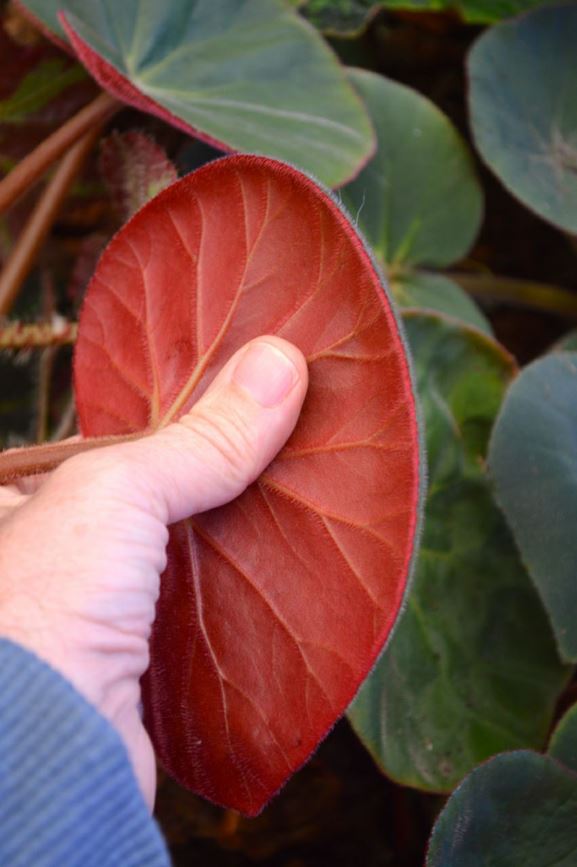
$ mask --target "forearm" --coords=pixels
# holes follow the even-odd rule
[[[123,743],[114,729],[66,680],[34,656],[12,642],[0,638],[0,863],[5,867],[76,867],[167,867],[169,861],[165,846],[157,827],[150,818]]]

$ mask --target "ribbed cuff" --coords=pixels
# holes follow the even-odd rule
[[[59,674],[26,650],[6,639],[0,639],[0,866],[5,867],[166,867],[170,863],[165,845],[157,826],[149,815],[122,741],[111,725]]]

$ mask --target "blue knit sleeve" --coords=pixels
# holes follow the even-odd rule
[[[149,815],[122,741],[111,725],[61,676],[26,650],[8,640],[0,639],[0,866],[5,867],[167,867],[170,859],[158,828]]]

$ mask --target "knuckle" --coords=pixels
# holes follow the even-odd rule
[[[254,434],[249,423],[241,413],[229,405],[224,410],[213,406],[207,412],[201,406],[190,420],[184,419],[179,423],[192,430],[198,442],[198,448],[203,460],[212,463],[217,472],[227,475],[232,481],[245,485],[252,481],[257,455]]]

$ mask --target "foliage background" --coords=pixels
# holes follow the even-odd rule
[[[370,240],[403,308],[424,412],[430,480],[423,549],[408,610],[371,681],[310,762],[257,819],[249,820],[207,804],[161,776],[157,812],[177,864],[249,865],[422,865],[433,824],[455,785],[494,753],[522,749],[505,757],[509,788],[496,786],[503,770],[489,762],[473,772],[442,813],[430,846],[429,865],[478,864],[486,840],[498,864],[545,864],[550,839],[561,840],[566,865],[577,864],[577,844],[570,821],[561,827],[538,818],[556,812],[559,799],[575,799],[574,713],[564,718],[545,756],[526,751],[544,750],[550,733],[577,696],[570,666],[574,651],[555,639],[543,603],[551,563],[532,579],[496,502],[494,481],[487,472],[487,449],[496,416],[517,369],[545,353],[574,326],[577,316],[574,196],[551,215],[506,173],[500,182],[492,171],[508,142],[482,133],[499,129],[490,114],[497,103],[479,46],[470,49],[489,24],[536,6],[543,15],[554,4],[511,0],[488,2],[390,2],[303,0],[292,5],[320,29],[344,65],[357,67],[350,77],[371,113],[379,142],[374,162],[338,193]],[[137,206],[173,179],[218,155],[219,150],[130,107],[116,117],[101,147],[91,155],[51,228],[50,237],[21,290],[11,317],[27,322],[43,320],[56,332],[75,320],[84,287],[105,242]],[[39,35],[14,6],[0,5],[0,166],[4,173],[98,92],[87,73]],[[74,430],[74,414],[70,394],[70,346],[18,349],[4,330],[0,339],[0,406],[4,446],[42,440]],[[546,126],[549,108],[561,88],[570,107],[561,114],[569,140],[577,104],[577,81],[553,67],[541,71],[539,122]],[[0,256],[5,263],[39,194],[34,188],[0,219]],[[533,416],[501,416],[492,445],[504,449],[503,465],[516,463],[515,431],[530,429]],[[511,851],[498,852],[503,829],[485,822],[487,803],[509,812],[529,779],[535,787],[532,805],[519,806],[505,832]],[[515,65],[520,92],[502,110],[515,130],[523,130],[522,94],[532,88],[522,52]],[[566,357],[547,361],[553,390],[565,375],[564,408],[576,397]],[[560,56],[574,44],[575,4],[567,4],[569,19],[549,39]],[[460,850],[451,849],[456,827],[467,809],[480,818]],[[468,111],[467,61],[471,76],[485,81],[484,96]],[[569,435],[552,445],[563,456],[574,457]],[[425,132],[423,148],[407,146],[412,127]],[[574,172],[572,150],[552,170]],[[572,509],[576,489],[571,486],[559,513]],[[385,177],[385,193],[371,200],[372,191]],[[537,45],[533,59],[547,56],[547,44]],[[505,505],[507,484],[497,483]],[[519,182],[530,187],[526,166]],[[548,472],[562,476],[567,463]],[[438,208],[429,215],[428,194]]]

